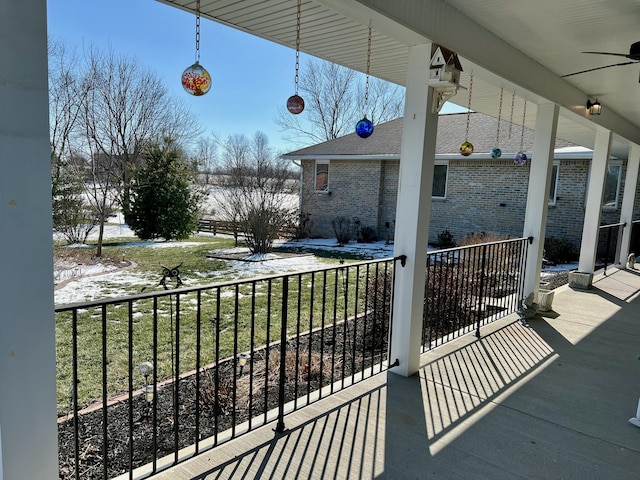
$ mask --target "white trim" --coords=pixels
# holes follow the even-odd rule
[[[384,154],[368,155],[342,154],[338,155],[326,154],[308,154],[288,155],[282,157],[288,160],[345,160],[358,161],[381,160],[400,160],[400,155],[396,154],[382,155]],[[446,160],[509,160],[515,156],[515,153],[503,153],[501,157],[497,159],[492,158],[490,153],[478,153],[467,156],[463,156],[459,154],[436,154],[434,159],[443,161]],[[573,159],[582,160],[591,160],[593,156],[593,151],[588,149],[572,151],[564,151],[562,149],[554,151],[554,158],[560,160],[569,160]],[[525,152],[529,158],[532,152]]]

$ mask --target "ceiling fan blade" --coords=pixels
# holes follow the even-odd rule
[[[638,61],[629,61],[631,62],[626,62],[615,64],[599,67],[593,68],[564,75],[560,76],[563,78],[585,73],[598,70],[604,69],[612,67],[628,65],[632,64],[639,63]]]
[[[629,54],[618,53],[606,52],[599,52],[589,51],[587,52],[583,52],[581,53],[588,54],[597,54],[606,55],[621,56],[627,58],[629,58]]]

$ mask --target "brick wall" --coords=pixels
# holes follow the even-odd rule
[[[496,160],[449,160],[446,199],[433,199],[430,229],[430,242],[435,242],[442,231],[449,230],[458,244],[469,234],[483,232],[515,236],[522,236],[525,213],[530,163],[523,166],[516,166],[510,158]],[[313,189],[314,161],[303,161],[304,186],[303,211],[311,212],[313,225],[312,236],[334,237],[331,220],[340,215],[359,217],[363,226],[375,226],[380,239],[394,236],[399,168],[399,161],[340,161],[330,163],[330,195],[319,193],[309,194]],[[590,162],[586,160],[561,160],[559,170],[556,205],[548,208],[546,237],[568,238],[578,246],[581,240],[585,201],[585,191]],[[626,167],[624,162],[618,208],[603,210],[601,223],[606,224],[619,222]],[[640,218],[640,192],[635,201],[635,218]]]
[[[341,215],[349,218],[358,217],[362,227],[370,226],[377,229],[381,181],[381,161],[331,161],[329,167],[329,192],[315,192],[313,181],[315,170],[315,160],[302,160],[304,192],[301,204],[302,212],[311,214],[311,236],[315,236],[331,238],[335,236],[331,221]]]

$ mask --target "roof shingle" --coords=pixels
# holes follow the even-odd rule
[[[403,118],[398,118],[375,126],[374,133],[365,140],[353,133],[328,141],[287,153],[283,157],[311,157],[319,155],[352,155],[356,157],[383,155],[400,157],[403,127]],[[496,146],[497,118],[473,111],[470,115],[469,136],[468,140],[474,145],[474,154],[489,154],[494,147],[498,146],[506,155],[515,153],[522,149],[526,152],[531,152],[533,144],[535,131],[525,127],[522,136],[522,127],[504,120],[500,121],[500,141]],[[447,154],[458,155],[460,144],[465,141],[467,113],[439,115],[436,150],[436,154]],[[567,141],[556,139],[556,149],[575,145]],[[521,148],[521,134],[523,139]],[[511,137],[508,136],[511,129]]]

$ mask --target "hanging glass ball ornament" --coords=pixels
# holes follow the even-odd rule
[[[500,158],[502,153],[501,149],[497,147],[496,147],[491,150],[491,157],[495,159],[498,158]]]
[[[473,144],[467,141],[466,141],[461,144],[459,151],[462,156],[468,156],[472,154],[474,149],[474,148]]]
[[[192,95],[197,96],[201,96],[207,93],[211,87],[211,77],[208,71],[197,62],[192,65],[183,71],[182,78],[182,85],[185,90]]]
[[[304,110],[305,104],[303,98],[296,94],[289,97],[286,103],[287,109],[290,113],[295,115],[300,113]]]
[[[367,138],[373,133],[374,127],[373,123],[367,119],[366,114],[365,117],[357,123],[355,129],[358,136],[362,138]]]
[[[523,151],[519,151],[515,156],[514,158],[514,162],[515,164],[520,166],[524,165],[527,161],[527,156]]]

